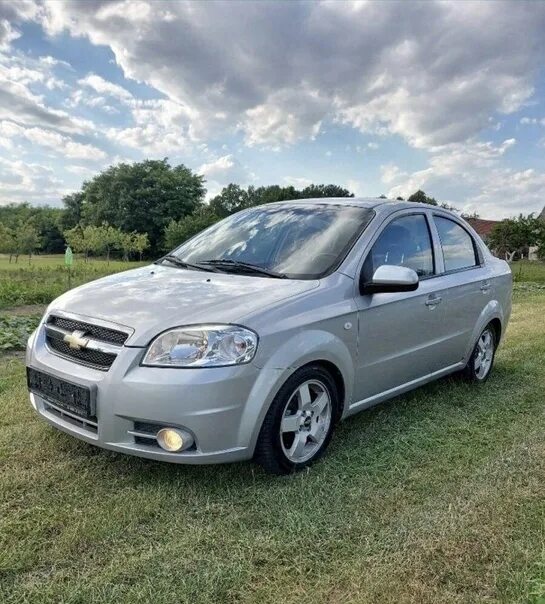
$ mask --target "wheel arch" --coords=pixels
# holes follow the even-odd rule
[[[496,342],[496,346],[498,346],[503,335],[504,316],[502,308],[500,304],[497,300],[491,300],[483,309],[475,325],[466,351],[465,360],[467,362],[472,354],[475,344],[480,334],[490,323],[493,327],[497,337]]]
[[[351,386],[354,376],[354,366],[352,356],[346,345],[339,339],[326,332],[315,331],[306,335],[309,344],[303,354],[300,347],[292,340],[285,342],[280,353],[271,358],[265,367],[261,368],[261,374],[249,398],[262,399],[258,406],[252,404],[248,405],[241,424],[241,432],[247,434],[247,430],[251,431],[249,447],[253,453],[266,415],[277,394],[288,379],[301,368],[309,366],[320,366],[329,372],[337,387],[341,404],[335,418],[336,422],[343,417],[348,407],[352,393]],[[278,360],[282,357],[288,359],[295,351],[299,352],[298,359],[291,357],[291,362],[279,367]],[[262,398],[255,394],[264,388],[268,395]]]
[[[502,324],[501,320],[497,317],[495,317],[488,323],[493,327],[496,338],[496,345],[498,345],[501,340],[503,334],[502,329]]]

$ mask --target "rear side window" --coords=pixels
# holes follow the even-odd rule
[[[469,233],[457,223],[449,219],[437,216],[433,216],[437,228],[443,252],[445,269],[446,272],[477,266],[477,260],[475,246],[473,239]]]
[[[386,226],[374,244],[366,259],[364,267],[364,274],[366,281],[370,279],[377,268],[382,265],[398,265],[413,269],[421,277],[434,275],[434,262],[431,238],[426,218],[421,214],[405,216],[394,220]]]

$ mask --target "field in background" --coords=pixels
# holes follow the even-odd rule
[[[532,282],[545,283],[545,262],[540,261],[536,261],[520,260],[522,261],[517,261],[510,264],[513,276],[515,282]]]
[[[61,256],[8,268],[0,258],[0,602],[4,604],[35,603],[154,604],[323,603],[389,602],[404,603],[545,602],[545,264],[513,263],[513,270],[519,281],[535,281],[516,283],[512,320],[490,381],[479,389],[454,378],[445,379],[356,416],[339,426],[326,459],[305,473],[285,478],[269,477],[253,464],[201,467],[172,466],[102,451],[61,433],[37,418],[28,403],[22,354],[18,351],[46,303],[67,288]],[[138,264],[77,262],[74,275],[81,282]],[[21,301],[7,303],[1,292]]]
[[[55,298],[68,290],[68,271],[64,264],[64,259],[63,255],[47,256],[34,256],[29,264],[28,257],[20,256],[17,264],[13,261],[9,264],[9,256],[0,256],[0,309],[20,305],[47,304]],[[71,273],[71,282],[72,288],[76,286],[109,274],[135,268],[146,263],[114,261],[108,263],[104,260],[91,259],[87,262],[79,258],[75,258]]]

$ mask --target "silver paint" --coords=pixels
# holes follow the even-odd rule
[[[342,418],[465,367],[480,335],[489,321],[498,320],[503,335],[510,315],[512,278],[508,264],[492,256],[477,234],[459,217],[443,209],[405,202],[351,199],[301,200],[301,203],[350,204],[373,208],[376,215],[337,270],[321,280],[292,280],[183,270],[163,265],[145,267],[106,277],[67,292],[49,306],[44,319],[29,341],[26,364],[37,369],[96,389],[98,423],[95,432],[49,411],[45,400],[32,394],[32,405],[50,424],[81,439],[104,448],[160,460],[182,463],[226,462],[251,458],[264,417],[278,390],[298,368],[309,363],[325,362],[337,368],[344,384]],[[427,217],[435,252],[437,275],[420,281],[415,291],[360,295],[359,277],[366,254],[384,227],[395,217],[422,212]],[[256,357],[246,366],[183,369],[141,367],[140,362],[151,339],[171,327],[204,323],[232,323],[246,326],[260,335]],[[109,371],[104,372],[77,364],[55,354],[45,344],[45,318],[52,313],[131,332]],[[482,265],[446,275],[433,214],[449,217],[471,233],[482,257]],[[187,430],[195,440],[195,448],[178,453],[169,453],[135,441],[134,420]]]

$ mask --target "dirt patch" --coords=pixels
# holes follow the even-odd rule
[[[1,310],[0,313],[7,315],[16,316],[43,315],[48,305],[42,304],[35,304],[33,305],[21,305],[19,306],[6,308]]]

